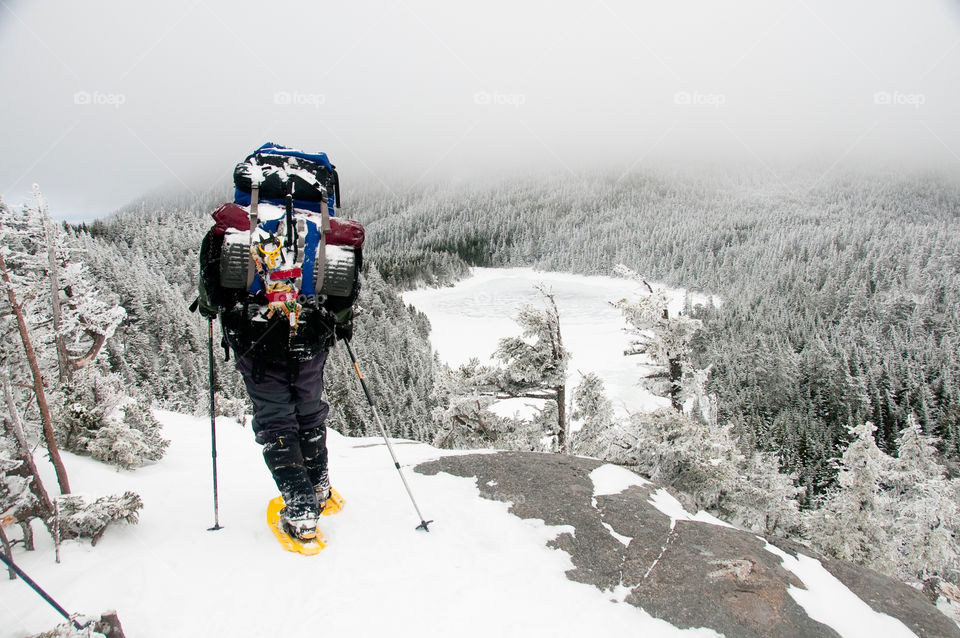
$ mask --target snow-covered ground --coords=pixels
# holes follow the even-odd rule
[[[575,387],[584,373],[595,372],[604,380],[607,393],[619,414],[669,406],[669,400],[654,396],[638,385],[645,366],[641,357],[622,355],[631,342],[621,312],[610,304],[624,298],[636,298],[648,294],[642,283],[621,278],[535,271],[529,268],[473,268],[472,276],[451,287],[410,291],[403,294],[404,300],[426,314],[432,325],[431,341],[442,360],[455,367],[475,356],[486,363],[502,338],[520,334],[519,326],[512,320],[523,303],[540,303],[534,286],[541,282],[554,293],[560,316],[564,345],[572,354],[568,375],[570,387]],[[516,412],[525,417],[530,411],[524,407],[535,402],[523,398],[499,403],[498,413],[511,417]],[[671,314],[682,310],[685,290],[663,288],[670,300]],[[706,303],[708,299],[698,295],[693,297],[694,303]]]
[[[38,552],[15,551],[17,563],[70,612],[96,613],[115,608],[130,638],[296,636],[589,636],[599,630],[625,636],[713,636],[713,631],[680,631],[632,606],[611,602],[609,594],[568,580],[563,573],[573,567],[567,554],[544,544],[563,530],[508,515],[506,504],[482,499],[473,480],[444,475],[427,477],[412,472],[411,466],[445,453],[423,444],[399,443],[396,450],[425,516],[436,520],[429,533],[414,530],[418,521],[381,439],[349,439],[330,432],[332,482],[348,501],[343,513],[320,520],[330,545],[317,556],[305,557],[283,551],[265,524],[265,507],[276,492],[250,431],[227,419],[218,420],[221,531],[213,532],[209,420],[159,412],[171,445],[163,461],[140,470],[119,472],[90,459],[64,454],[75,492],[98,495],[131,489],[142,495],[145,505],[139,525],[115,524],[93,549],[88,542],[67,542],[62,549],[62,564],[55,565],[51,539],[37,523]],[[0,637],[20,637],[58,625],[60,617],[22,582],[0,580]]]
[[[69,611],[94,614],[115,608],[130,638],[304,636],[579,636],[717,636],[709,629],[681,630],[621,601],[626,592],[606,592],[567,579],[564,572],[574,566],[566,553],[545,543],[567,529],[511,516],[507,504],[481,498],[475,480],[444,475],[424,476],[413,472],[411,466],[452,452],[398,440],[397,453],[425,515],[435,520],[429,533],[415,530],[418,521],[381,439],[349,439],[330,431],[332,481],[348,502],[342,513],[320,519],[329,546],[317,556],[300,556],[283,551],[265,524],[265,506],[276,493],[250,431],[227,419],[218,420],[221,531],[213,532],[208,419],[161,412],[165,436],[173,441],[163,461],[138,470],[119,472],[87,458],[64,454],[75,492],[97,495],[131,489],[142,495],[145,504],[139,525],[115,524],[94,548],[87,542],[69,541],[62,546],[62,564],[56,565],[50,537],[36,524],[38,551],[15,550],[17,563]],[[870,610],[834,579],[829,583],[814,560],[783,555],[784,564],[803,581],[809,590],[790,590],[796,601],[845,636],[911,635],[899,622]],[[0,580],[0,638],[20,638],[55,626],[60,617],[21,581]],[[592,472],[595,496],[616,493],[645,481],[623,468],[607,465]],[[674,519],[719,521],[689,514],[661,489],[651,502]],[[37,455],[49,486],[55,484],[49,464]]]

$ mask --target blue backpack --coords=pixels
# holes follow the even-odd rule
[[[292,196],[294,208],[322,213],[325,203],[331,216],[335,215],[334,209],[340,207],[339,179],[335,167],[324,153],[310,153],[268,142],[253,152],[235,168],[234,175],[235,192],[234,201],[241,206],[249,206],[251,202],[251,167],[259,167],[261,175],[256,175],[259,179],[259,202],[285,207],[287,194]]]

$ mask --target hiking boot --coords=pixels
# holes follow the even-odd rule
[[[281,512],[281,524],[284,532],[296,539],[303,541],[315,540],[317,536],[317,518],[314,514],[299,515],[288,517],[286,514],[287,511],[285,507]]]

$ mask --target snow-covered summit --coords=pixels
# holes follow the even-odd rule
[[[97,613],[116,607],[128,637],[301,635],[314,631],[330,635],[585,636],[600,632],[615,635],[672,636],[764,635],[681,618],[666,606],[710,590],[746,600],[769,592],[740,577],[742,563],[720,554],[708,558],[714,566],[707,578],[676,579],[685,564],[676,557],[753,542],[753,553],[766,557],[754,569],[783,578],[769,589],[780,593],[779,603],[804,619],[805,627],[831,627],[843,636],[865,635],[866,628],[884,628],[884,635],[913,635],[889,610],[874,611],[861,600],[812,559],[786,554],[751,535],[687,513],[667,493],[626,470],[588,459],[521,453],[460,454],[398,440],[397,453],[425,515],[435,520],[429,533],[414,530],[418,522],[381,440],[349,438],[330,432],[331,476],[348,503],[342,513],[320,520],[330,546],[315,558],[289,554],[279,547],[265,523],[264,511],[275,491],[250,431],[227,419],[218,420],[221,531],[206,531],[213,521],[208,420],[160,412],[171,446],[164,460],[134,472],[117,472],[89,459],[65,455],[77,492],[106,493],[122,487],[140,492],[145,504],[139,525],[111,527],[96,548],[76,541],[64,544],[61,565],[55,565],[48,537],[38,533],[38,552],[16,551],[17,562],[71,612]],[[22,637],[57,624],[57,615],[20,581],[0,584],[0,636]],[[629,580],[644,571],[650,590]],[[944,623],[921,635],[943,635]],[[743,604],[745,618],[757,606]]]

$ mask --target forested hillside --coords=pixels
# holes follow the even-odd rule
[[[938,436],[946,459],[956,459],[960,444],[960,192],[956,184],[934,176],[851,175],[833,179],[782,182],[763,176],[642,173],[619,179],[606,176],[552,176],[477,186],[423,186],[412,189],[365,188],[351,192],[345,212],[368,225],[367,262],[398,287],[453,282],[471,265],[502,266],[524,265],[583,273],[609,273],[619,262],[652,279],[721,296],[723,307],[690,309],[705,325],[696,343],[695,365],[711,369],[709,389],[718,395],[721,422],[732,423],[744,449],[754,446],[777,453],[786,470],[797,471],[810,496],[834,481],[836,460],[847,446],[847,427],[870,419],[877,425],[876,440],[890,454],[909,415],[914,413],[926,432]],[[227,190],[180,201],[146,201],[89,228],[89,267],[113,284],[130,316],[109,349],[112,358],[130,381],[147,385],[166,408],[202,410],[205,336],[200,319],[186,312],[196,281],[196,251],[214,205],[230,196]],[[401,423],[418,422],[423,437],[431,435],[416,402],[432,406],[433,369],[424,329],[415,330],[394,365],[389,355],[372,356],[368,365],[397,368],[389,377],[418,390],[390,409],[406,411]],[[389,309],[394,322],[409,313],[379,281],[364,293],[363,305]],[[244,400],[231,366],[224,366],[222,398]],[[382,348],[377,337],[367,344],[361,335],[360,350]],[[382,390],[391,402],[398,392]]]
[[[960,433],[960,187],[935,176],[859,175],[783,183],[771,177],[709,174],[699,176],[646,172],[619,179],[603,175],[549,176],[492,184],[353,188],[341,213],[366,223],[365,274],[353,342],[391,435],[452,445],[564,450],[567,441],[563,415],[568,408],[584,429],[574,435],[573,450],[628,465],[687,494],[694,506],[710,509],[747,528],[793,536],[833,554],[918,582],[934,577],[960,583],[956,557],[960,511],[955,502]],[[44,235],[63,246],[55,250],[68,278],[62,296],[68,305],[100,297],[100,333],[84,318],[76,339],[102,334],[102,353],[85,372],[66,384],[56,384],[56,333],[45,317],[43,296],[34,298],[41,364],[50,385],[53,425],[63,444],[73,445],[117,464],[138,464],[164,452],[153,425],[127,406],[123,425],[110,415],[117,405],[141,404],[203,414],[207,409],[207,321],[187,310],[196,293],[198,249],[214,208],[232,195],[226,189],[199,195],[150,198],[96,223],[43,232],[41,209],[26,207],[21,215],[3,207],[8,235],[24,246],[6,253],[26,292],[39,284],[45,261]],[[568,393],[561,383],[546,392],[528,373],[550,369],[551,356],[520,340],[501,344],[498,356],[507,367],[446,369],[431,352],[428,319],[402,302],[399,289],[451,283],[467,274],[469,266],[527,266],[587,274],[608,273],[616,272],[719,296],[720,305],[686,307],[683,349],[663,356],[715,408],[708,419],[669,410],[615,421],[599,380]],[[332,426],[347,434],[371,434],[368,408],[339,348],[326,369]],[[39,439],[40,426],[19,344],[10,331],[2,349],[30,439]],[[532,422],[491,416],[494,395],[515,395],[502,373],[522,381],[523,393],[554,398]],[[237,416],[250,412],[240,378],[222,355],[218,327],[215,334],[218,411]],[[147,446],[135,459],[102,453],[112,437],[132,437]],[[619,305],[636,334],[648,328],[641,306]],[[563,328],[555,316],[543,334],[560,343]],[[526,316],[539,327],[542,317],[533,309]],[[535,353],[535,367],[518,354]]]
[[[727,174],[691,176],[650,173],[617,178],[604,176],[560,176],[493,185],[431,189],[398,195],[386,192],[365,195],[356,210],[371,229],[371,252],[385,276],[401,285],[447,281],[461,274],[464,265],[527,266],[584,273],[608,273],[620,262],[652,279],[720,295],[722,309],[692,309],[706,324],[697,344],[696,364],[711,367],[710,389],[718,395],[721,421],[733,423],[745,446],[753,445],[779,453],[786,469],[797,470],[811,495],[835,478],[835,460],[847,445],[847,426],[872,419],[880,447],[890,453],[910,413],[916,414],[926,432],[939,436],[945,455],[956,458],[960,439],[960,193],[956,183],[936,176],[860,175],[780,181],[772,176]]]

